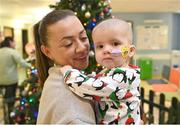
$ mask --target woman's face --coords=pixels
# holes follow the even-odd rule
[[[48,45],[46,46],[41,45],[41,49],[45,54],[47,56],[57,64],[60,65],[70,65],[74,68],[81,69],[83,69],[87,67],[89,62],[88,61],[89,45],[89,41],[85,30],[78,18],[74,16],[69,16],[62,20],[61,20],[54,24],[49,26],[47,34],[48,34]]]

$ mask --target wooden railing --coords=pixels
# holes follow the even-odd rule
[[[141,88],[141,100],[142,109],[145,111],[144,106],[146,103],[148,106],[148,112],[144,112],[146,115],[145,114],[146,119],[145,123],[151,124],[155,123],[155,117],[159,115],[158,124],[180,124],[180,103],[176,97],[173,97],[171,101],[171,105],[170,106],[166,106],[165,103],[165,99],[166,101],[165,95],[162,93],[160,93],[159,98],[159,102],[155,102],[155,92],[151,90],[149,92],[149,99],[145,98],[145,89],[143,88]],[[154,112],[156,107],[156,109],[158,109],[158,114],[154,114],[157,112]],[[168,115],[165,115],[166,114]]]

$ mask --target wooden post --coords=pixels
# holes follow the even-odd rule
[[[145,91],[144,93],[144,88],[141,87],[141,92],[140,90],[141,94],[141,103],[140,108],[141,120],[143,120],[144,124],[148,123],[147,122],[146,113],[144,111],[144,102],[145,104],[144,99],[145,101],[144,95]]]
[[[164,112],[165,100],[165,96],[162,92],[160,95],[160,99],[159,106],[160,104],[159,111],[159,124],[164,124],[165,110]]]
[[[171,103],[171,107],[169,109],[168,121],[166,122],[169,124],[175,124],[179,116],[177,116],[178,112],[177,114],[178,111],[177,110],[178,105],[177,107],[178,103],[178,102],[177,98],[173,97]]]
[[[154,91],[150,90],[149,95],[149,124],[154,123],[153,109],[154,103]]]
[[[176,124],[180,124],[180,102],[178,102],[177,108],[176,112],[177,110],[176,120]]]
[[[141,94],[141,104],[143,110],[144,108],[144,95],[145,91],[144,93],[144,88],[141,87],[141,92],[140,90]]]

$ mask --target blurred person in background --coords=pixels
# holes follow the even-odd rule
[[[9,119],[6,121],[5,119],[5,123],[13,123],[12,119],[10,117],[10,114],[13,109],[14,104],[15,102],[16,90],[18,83],[18,72],[17,68],[18,64],[23,67],[26,68],[31,67],[31,65],[25,61],[15,49],[16,44],[13,38],[14,37],[5,37],[5,39],[1,42],[0,49],[0,83],[0,87],[4,89],[4,95],[5,103],[7,104],[8,110],[8,117]]]

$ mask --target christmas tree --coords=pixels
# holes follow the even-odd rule
[[[88,37],[89,37],[91,48],[90,55],[90,59],[89,66],[86,70],[87,73],[92,73],[90,72],[95,71],[97,72],[101,70],[101,66],[100,65],[96,63],[94,55],[94,50],[93,52],[94,47],[92,41],[91,35],[92,29],[96,26],[98,22],[102,21],[103,19],[110,18],[111,16],[111,12],[112,10],[110,6],[110,0],[61,0],[54,5],[50,5],[50,7],[56,9],[56,10],[61,9],[69,9],[73,11],[75,11],[74,12],[80,20],[85,28],[87,32]]]
[[[37,117],[38,113],[39,100],[41,93],[41,91],[38,83],[37,70],[35,67],[35,60],[31,60],[32,67],[31,68],[27,70],[28,79],[24,80],[22,84],[19,87],[19,94],[16,101],[14,110],[13,111],[10,115],[13,120],[15,124],[36,124]]]

